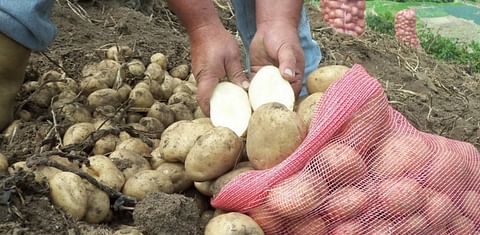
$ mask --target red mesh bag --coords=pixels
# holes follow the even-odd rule
[[[322,12],[322,19],[338,32],[344,33],[356,36],[363,34],[365,30],[365,0],[321,0],[320,5]]]
[[[416,29],[416,13],[415,9],[405,9],[407,10],[402,10],[397,13],[395,17],[395,35],[398,41],[402,42],[413,47],[418,48],[420,47],[420,42],[417,36]]]
[[[212,200],[212,206],[229,211],[238,211],[248,214],[258,222],[267,234],[449,234],[473,234],[480,231],[480,154],[473,145],[422,132],[416,129],[398,112],[390,106],[380,83],[369,75],[361,65],[355,65],[342,79],[331,85],[319,102],[306,139],[288,158],[271,169],[252,171],[240,175],[230,182]]]

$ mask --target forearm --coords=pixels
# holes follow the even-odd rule
[[[300,21],[300,15],[303,4],[303,0],[256,0],[256,21],[257,27],[267,25],[271,22],[280,22],[288,24],[297,28]]]
[[[202,31],[201,29],[209,28],[218,30],[219,29],[224,29],[224,28],[217,14],[217,12],[211,0],[168,0],[169,7],[177,16],[183,25],[186,29],[191,38],[197,31]]]

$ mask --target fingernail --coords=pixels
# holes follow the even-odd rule
[[[284,70],[284,74],[290,77],[294,77],[294,75],[293,70],[292,70],[288,68]]]
[[[243,81],[242,84],[241,84],[244,89],[247,89],[249,86],[249,82],[247,81]]]

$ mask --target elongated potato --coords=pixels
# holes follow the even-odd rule
[[[151,152],[152,150],[150,146],[149,146],[140,139],[138,138],[128,138],[120,143],[117,147],[116,150],[127,150],[135,152],[138,154],[142,156],[148,156]]]
[[[121,100],[121,98],[119,94],[116,90],[108,88],[97,90],[96,90],[89,95],[87,99],[89,105],[93,107],[97,107],[101,106],[110,105],[116,106],[120,104]]]
[[[215,179],[234,167],[239,158],[242,146],[242,141],[233,131],[225,127],[217,127],[208,131],[197,139],[188,154],[185,161],[185,167],[188,177],[195,181],[206,181]]]
[[[67,129],[64,135],[63,140],[63,144],[66,145],[82,143],[89,135],[95,131],[93,124],[84,122],[86,123],[78,123],[71,126]]]
[[[334,82],[338,80],[343,77],[343,76],[350,68],[346,66],[340,65],[328,65],[330,66],[325,66],[318,68],[307,76],[307,89],[310,94],[317,92],[325,92],[330,85]]]
[[[55,205],[63,209],[66,213],[70,215],[77,220],[81,220],[85,215],[87,211],[88,193],[84,183],[81,178],[77,175],[73,173],[69,172],[61,172],[52,177],[49,181],[50,191],[50,195],[52,200]]]
[[[157,192],[174,193],[175,188],[169,177],[161,172],[156,170],[144,170],[139,172],[132,177],[127,180],[123,188],[123,194],[134,197],[140,200],[144,199],[148,193]]]
[[[87,191],[88,196],[87,197],[87,206],[85,216],[83,219],[89,223],[100,223],[106,219],[110,211],[110,200],[108,195],[103,191],[99,189],[87,181],[84,181],[85,187]]]
[[[216,216],[211,219],[206,226],[204,235],[223,235],[240,234],[259,235],[263,235],[264,233],[261,227],[250,217],[244,214],[239,213],[235,212],[231,212]]]
[[[123,149],[112,152],[109,157],[115,164],[117,168],[121,171],[127,180],[138,172],[144,170],[150,170],[151,167],[148,161],[143,157],[137,153],[126,149]]]
[[[108,186],[114,189],[119,191],[122,187],[125,182],[125,178],[123,174],[109,158],[105,156],[101,155],[96,155],[88,158],[91,166],[82,165],[82,170],[98,180]]]
[[[175,114],[170,108],[170,107],[163,103],[156,101],[150,108],[147,114],[148,117],[152,117],[157,119],[165,126],[163,127],[167,127],[175,121]]]
[[[269,103],[261,106],[254,112],[250,120],[247,131],[246,149],[248,157],[250,161],[256,169],[268,169],[278,164],[288,157],[303,141],[306,135],[307,129],[300,116],[283,105],[279,103]]]

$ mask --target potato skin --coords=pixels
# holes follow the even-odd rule
[[[307,80],[307,89],[310,94],[317,92],[325,92],[330,85],[337,80],[343,77],[343,76],[350,68],[346,66],[342,65],[328,65],[330,66],[325,66],[318,68],[308,75]]]
[[[86,187],[81,178],[77,175],[73,173],[69,172],[61,172],[52,177],[49,181],[50,191],[50,195],[52,200],[55,205],[61,208],[74,218],[80,220],[85,216],[87,209],[87,205],[88,195]]]
[[[123,174],[115,165],[112,160],[107,157],[103,155],[95,155],[88,158],[89,162],[90,162],[90,166],[82,165],[82,170],[98,180],[108,186],[114,189],[119,191],[122,187],[125,182],[125,178]]]
[[[147,114],[147,117],[152,117],[157,119],[165,126],[163,127],[167,127],[172,124],[175,120],[175,114],[170,108],[170,107],[163,103],[156,101],[150,108],[150,109]]]
[[[216,216],[210,220],[206,226],[204,235],[233,234],[238,234],[259,235],[263,235],[264,233],[260,226],[250,217],[244,214],[239,213],[235,212],[230,212]]]
[[[170,163],[166,162],[158,166],[155,170],[160,172],[168,177],[172,183],[173,187],[174,193],[178,193],[186,190],[192,186],[193,185],[193,181],[189,178],[188,178],[186,174],[184,165],[180,163]]]
[[[197,139],[188,154],[185,161],[185,167],[188,177],[195,181],[205,181],[212,180],[220,176],[232,168],[239,158],[242,146],[242,141],[234,132],[227,128],[223,127],[217,127],[208,131]]]
[[[100,223],[106,219],[110,211],[110,200],[108,195],[103,191],[99,189],[87,181],[84,181],[85,187],[87,191],[88,196],[86,213],[84,219],[86,221],[89,223]]]
[[[110,105],[116,106],[120,104],[121,100],[121,96],[120,95],[116,90],[108,88],[97,90],[96,90],[89,95],[87,99],[89,105],[93,107],[97,107],[101,106]]]
[[[252,115],[248,126],[247,133],[246,149],[248,157],[255,169],[268,169],[278,164],[288,157],[303,141],[307,132],[307,128],[298,114],[290,110],[285,106],[279,103],[266,103],[259,107]]]
[[[127,180],[123,188],[123,194],[134,197],[140,200],[144,199],[148,193],[155,192],[174,193],[175,188],[169,177],[161,172],[156,170],[144,170],[139,172],[132,177]]]
[[[302,119],[307,127],[309,127],[315,111],[318,103],[323,95],[323,93],[321,92],[317,92],[308,96],[300,102],[299,103],[297,107],[296,111]]]
[[[243,167],[230,171],[227,173],[219,177],[211,183],[210,188],[210,194],[215,195],[219,193],[223,187],[227,184],[237,176],[244,173],[249,171],[253,171],[254,169],[253,167],[247,166],[248,167]]]
[[[89,135],[95,131],[93,124],[85,122],[83,123],[77,123],[69,127],[66,131],[63,138],[63,143],[64,145],[77,144],[83,142]]]
[[[127,150],[135,152],[140,155],[143,156],[148,156],[151,152],[152,150],[150,146],[149,146],[140,139],[138,138],[128,138],[120,143],[117,147],[116,150]]]
[[[121,170],[124,175],[126,180],[127,180],[138,172],[144,170],[148,170],[152,169],[148,160],[143,157],[137,153],[126,149],[123,149],[112,152],[109,157],[115,164],[119,170]]]

